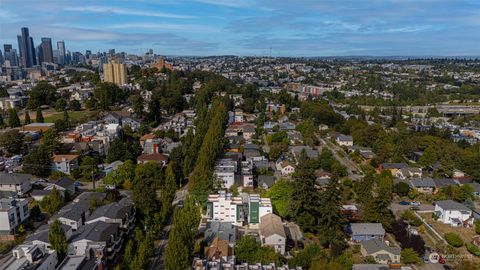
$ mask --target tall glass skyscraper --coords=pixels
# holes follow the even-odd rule
[[[36,64],[35,48],[33,43],[33,39],[29,36],[29,29],[25,27],[21,28],[21,33],[22,34],[17,36],[20,55],[20,65],[25,68],[31,67]]]
[[[66,61],[66,54],[65,45],[64,41],[57,41],[57,48],[59,52],[59,64],[62,65],[67,64]]]
[[[51,38],[48,38],[45,37],[41,38],[41,45],[43,57],[43,62],[53,63],[53,54],[52,43]]]

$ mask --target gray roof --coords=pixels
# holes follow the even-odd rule
[[[387,265],[375,264],[354,264],[352,270],[387,270],[391,268]]]
[[[345,135],[341,134],[336,138],[340,141],[353,141],[353,137],[349,135]]]
[[[131,211],[130,210],[132,206],[131,201],[129,198],[124,198],[117,202],[116,202],[104,205],[99,207],[88,217],[86,221],[89,221],[94,220],[101,217],[106,217],[112,219],[121,219],[126,216],[126,214]]]
[[[264,175],[259,175],[258,178],[258,186],[263,186],[264,184],[269,187],[273,186],[273,185],[275,182],[275,178],[274,176]]]
[[[30,182],[31,177],[33,177],[29,174],[11,173],[1,173],[0,176],[0,184],[21,184],[25,182]]]
[[[74,185],[74,181],[68,178],[64,177],[61,178],[61,179],[54,183],[56,185],[64,188],[67,189],[73,185]]]
[[[225,240],[229,242],[230,244],[234,244],[236,240],[236,230],[232,223],[228,222],[220,222],[215,221],[207,223],[207,228],[205,232],[205,239],[208,245],[217,237],[221,240]]]
[[[16,192],[12,191],[0,191],[0,199],[5,198],[17,198],[18,196],[18,194]]]
[[[408,167],[409,166],[405,163],[383,163],[382,165],[382,169],[399,169]]]
[[[451,200],[445,200],[441,201],[436,201],[435,204],[442,208],[444,210],[454,210],[463,211],[467,211],[471,212],[471,210],[469,208],[462,204],[458,202]]]
[[[416,179],[413,179],[409,181],[411,187],[422,188],[427,188],[431,187],[435,188],[435,182],[430,178],[420,178]]]
[[[70,242],[74,242],[85,239],[96,242],[105,242],[109,240],[110,236],[115,234],[118,230],[119,224],[113,223],[108,223],[99,221],[97,222],[91,223],[81,227],[76,233],[76,234],[72,236],[72,241]]]
[[[52,192],[51,188],[50,190],[45,189],[41,190],[34,189],[36,190],[34,190],[30,193],[32,197],[39,196],[46,196],[50,195],[51,191]]]
[[[453,179],[449,178],[443,178],[439,179],[434,179],[435,186],[438,188],[444,187],[450,185],[457,185],[457,184]]]
[[[307,156],[312,159],[313,158],[317,158],[318,156],[318,151],[308,146],[293,146],[292,148],[291,146],[291,150],[296,156],[300,156],[303,150],[305,150]]]
[[[25,242],[40,241],[45,243],[49,243],[48,238],[48,234],[51,224],[46,224],[41,226],[32,234],[28,235],[26,239],[25,238]],[[70,230],[72,228],[71,227],[62,223],[61,228],[64,233]]]
[[[350,224],[352,235],[385,235],[385,231],[381,223],[352,223]]]
[[[71,220],[78,221],[89,209],[90,205],[90,201],[86,200],[80,200],[82,201],[75,202],[75,201],[71,202],[60,209],[56,214],[51,217],[54,219],[63,218]]]
[[[480,183],[476,182],[473,182],[467,185],[471,185],[476,193],[480,193]]]
[[[368,254],[372,254],[381,251],[385,251],[396,255],[400,255],[401,249],[400,247],[391,247],[387,246],[383,240],[375,238],[375,239],[363,241],[362,240],[361,244]]]

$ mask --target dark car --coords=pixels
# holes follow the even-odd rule
[[[404,201],[400,201],[399,204],[402,205],[410,205],[410,202]]]
[[[178,209],[179,208],[182,208],[183,206],[183,200],[179,200],[177,204]]]

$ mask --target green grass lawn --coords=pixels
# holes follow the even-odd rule
[[[94,118],[94,117],[96,113],[95,111],[68,111],[69,118],[71,122],[76,123],[81,123],[89,121],[90,119]],[[51,115],[44,117],[44,122],[47,123],[53,123],[57,120],[62,120],[63,118],[63,112],[58,112]]]

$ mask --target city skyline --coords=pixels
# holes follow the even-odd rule
[[[150,2],[146,1],[85,1],[80,2],[51,0],[39,2],[25,0],[21,6],[10,0],[2,0],[0,15],[0,44],[11,44],[19,52],[17,36],[21,27],[28,27],[34,44],[39,45],[43,37],[51,38],[53,42],[65,39],[70,51],[106,51],[111,48],[129,53],[142,54],[150,48],[162,55],[257,55],[290,56],[479,56],[478,44],[480,40],[480,3],[471,0],[451,1],[447,0],[439,1],[428,0],[420,1],[381,1],[375,0],[363,1],[363,5],[350,1],[263,1],[240,0],[236,1],[217,0],[157,1]]]

